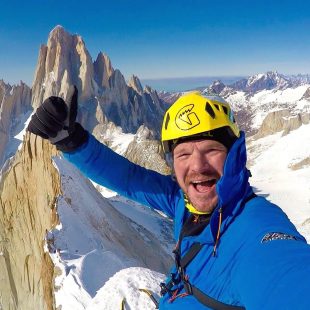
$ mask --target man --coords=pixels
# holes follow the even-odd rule
[[[246,167],[245,134],[239,130],[229,106],[224,100],[218,97],[206,96],[196,92],[187,94],[178,99],[167,111],[163,120],[162,135],[163,148],[174,171],[174,178],[162,175],[134,164],[100,143],[79,124],[75,122],[77,107],[77,90],[75,89],[70,105],[70,113],[66,112],[67,107],[61,98],[51,97],[44,101],[33,116],[28,128],[32,132],[50,140],[63,152],[64,156],[94,181],[136,201],[164,212],[174,220],[174,235],[178,242],[174,251],[175,257],[175,264],[166,282],[161,284],[162,294],[159,309],[310,309],[310,300],[307,295],[310,288],[310,249],[306,242],[280,208],[261,197],[256,196],[248,182],[249,172]]]

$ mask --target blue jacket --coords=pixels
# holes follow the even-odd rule
[[[256,197],[243,204],[244,200],[254,192],[248,182],[249,174],[246,168],[246,151],[244,134],[242,133],[229,152],[225,163],[223,175],[216,185],[219,201],[213,213],[209,224],[200,235],[184,237],[180,246],[182,257],[195,241],[204,245],[192,262],[187,266],[186,271],[190,282],[202,291],[215,299],[227,304],[243,306],[247,309],[274,309],[310,309],[310,248],[282,210],[262,197]],[[142,204],[161,210],[174,220],[174,239],[178,240],[182,226],[189,213],[184,203],[183,194],[177,183],[169,176],[165,176],[134,164],[111,150],[89,135],[88,142],[73,153],[64,153],[65,158],[74,164],[87,176],[96,182]],[[160,301],[160,309],[207,309],[192,295],[176,298],[172,303],[167,293]],[[218,241],[215,256],[212,255],[219,225],[220,227],[220,237]],[[222,207],[222,221],[219,223],[219,211]],[[184,292],[183,284],[180,284],[180,293]]]

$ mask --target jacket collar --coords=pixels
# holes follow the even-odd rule
[[[250,173],[246,167],[247,156],[246,155],[245,135],[242,131],[238,139],[237,139],[228,153],[224,166],[223,175],[217,183],[216,188],[218,196],[218,204],[214,211],[210,221],[210,225],[204,231],[196,240],[202,243],[216,242],[215,241],[219,226],[219,211],[222,210],[222,221],[220,229],[220,234],[223,234],[231,222],[240,211],[242,207],[242,203],[247,197],[253,193],[248,181]]]

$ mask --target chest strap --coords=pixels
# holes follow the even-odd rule
[[[185,269],[188,265],[196,256],[200,251],[202,249],[203,245],[197,242],[193,243],[185,255],[181,258],[180,251],[180,246],[182,239],[182,233],[181,231],[180,238],[177,248],[172,252],[175,256],[175,263],[177,270],[177,275],[173,274],[171,276],[171,280],[167,283],[161,283],[161,296],[167,293],[171,294],[172,292],[173,294],[172,287],[182,281],[186,292],[189,295],[193,295],[199,302],[208,307],[214,310],[245,310],[245,308],[241,306],[235,306],[223,303],[209,296],[196,287],[190,283],[188,278],[185,272]],[[256,193],[251,193],[242,203],[243,206],[250,200],[256,197]]]
[[[245,310],[245,308],[241,306],[235,306],[223,303],[211,297],[204,293],[196,287],[194,286],[192,286],[192,290],[193,294],[200,302],[201,303],[210,308],[216,310]]]
[[[235,306],[223,303],[211,297],[204,293],[199,289],[190,283],[185,273],[185,269],[188,264],[192,261],[199,252],[203,246],[202,244],[198,243],[193,243],[187,253],[180,259],[177,252],[175,259],[177,268],[181,278],[184,285],[184,288],[187,294],[192,295],[197,298],[199,302],[208,307],[215,310],[245,310],[245,308],[240,306]]]

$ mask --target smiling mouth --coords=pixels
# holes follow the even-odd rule
[[[212,180],[202,181],[192,181],[191,183],[197,192],[198,191],[200,193],[205,193],[211,190],[216,183],[216,179],[210,179]]]

